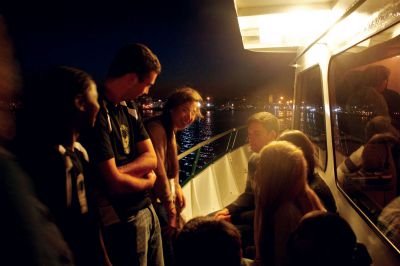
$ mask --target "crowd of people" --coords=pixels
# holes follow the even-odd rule
[[[143,44],[124,45],[115,55],[103,84],[97,84],[89,74],[80,69],[64,66],[57,67],[30,83],[32,95],[25,97],[17,131],[17,140],[11,145],[18,74],[12,58],[12,48],[7,40],[4,25],[0,22],[1,52],[5,59],[0,64],[1,128],[0,169],[2,173],[0,192],[2,213],[6,214],[2,220],[2,259],[16,265],[240,265],[323,265],[367,265],[371,263],[368,253],[357,241],[349,225],[338,215],[334,199],[328,187],[314,170],[315,166],[313,144],[301,131],[288,131],[280,134],[278,119],[270,113],[260,112],[248,118],[248,138],[253,155],[249,158],[246,190],[231,205],[206,217],[198,217],[186,222],[181,220],[180,213],[186,203],[178,177],[179,171],[176,132],[185,129],[201,116],[200,107],[203,98],[195,89],[188,87],[178,88],[171,93],[161,115],[144,122],[134,101],[138,96],[147,93],[161,72],[161,65],[156,55]],[[332,243],[324,250],[326,243]]]

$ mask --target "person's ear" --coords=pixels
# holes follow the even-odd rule
[[[83,94],[78,94],[75,98],[74,100],[75,104],[75,106],[78,110],[83,112],[86,111],[86,104],[85,99]]]

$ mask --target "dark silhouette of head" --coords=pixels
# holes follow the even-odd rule
[[[399,133],[395,127],[391,124],[391,120],[390,117],[384,116],[375,116],[369,121],[368,122],[365,128],[365,134],[366,142],[372,138],[375,134],[388,133],[393,135],[394,137],[399,138]]]
[[[322,265],[333,266],[342,265],[346,266],[357,265],[370,265],[371,260],[365,247],[361,244],[357,244],[356,237],[349,224],[342,218],[336,214],[320,211],[314,211],[305,215],[300,222],[296,230],[292,233],[288,243],[288,265],[308,265],[313,266]]]
[[[364,76],[366,79],[365,81],[365,85],[376,89],[380,92],[382,92],[385,88],[386,90],[388,80],[390,75],[390,70],[386,67],[382,65],[372,65],[367,67],[364,71]]]
[[[237,266],[241,265],[241,245],[240,234],[237,228],[231,224],[222,220],[218,220],[208,217],[198,217],[191,220],[186,224],[178,235],[176,242],[176,260],[178,266],[188,265],[195,266],[202,266],[206,265],[211,266],[220,266],[222,265]]]
[[[307,170],[308,182],[310,182],[313,178],[314,169],[316,165],[316,163],[314,155],[314,149],[313,144],[307,136],[302,132],[298,130],[288,130],[286,131],[285,131],[279,136],[277,140],[280,140],[287,141],[293,144],[301,149],[307,162],[308,172]]]
[[[134,43],[136,44],[129,44],[119,49],[114,58],[110,66],[108,74],[108,78],[117,78],[129,73],[136,73],[141,81],[151,72],[153,71],[158,75],[161,71],[161,65],[156,55],[146,46],[142,44]]]

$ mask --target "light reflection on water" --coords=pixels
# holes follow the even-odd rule
[[[248,118],[253,114],[263,110],[252,109],[250,110],[230,110],[222,111],[214,110],[205,112],[203,119],[195,121],[191,126],[184,130],[177,133],[177,140],[179,147],[178,153],[181,153],[201,142],[211,138],[216,135],[233,128],[242,126],[246,124]],[[180,160],[180,182],[185,182],[191,176],[192,172],[196,173],[218,158],[223,155],[226,150],[229,140],[229,134],[224,137],[201,148],[196,170],[192,168],[195,162],[196,153],[194,152]],[[277,116],[281,125],[281,130],[288,128],[291,123],[292,110],[287,108],[275,108],[272,106],[266,106],[266,110]],[[237,136],[234,148],[238,147],[247,142],[247,130],[240,130]],[[144,117],[147,118],[160,113],[151,111],[152,112],[144,113]]]
[[[256,112],[256,110],[242,110],[238,111],[210,111],[205,114],[203,119],[196,121],[188,128],[177,134],[178,142],[180,146],[179,154],[201,142],[211,138],[216,135],[226,131],[232,128],[244,125],[250,115]],[[197,166],[196,172],[209,164],[216,158],[222,155],[226,148],[229,138],[229,134],[216,142],[214,142],[201,148],[201,150]],[[180,160],[180,180],[182,184],[191,174],[193,170],[192,167],[195,161],[196,153],[194,152]],[[245,130],[237,140],[243,142],[244,144],[246,132]]]

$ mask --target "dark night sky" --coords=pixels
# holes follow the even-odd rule
[[[105,75],[109,64],[115,52],[121,45],[131,42],[140,42],[149,46],[161,61],[163,71],[151,93],[157,96],[165,96],[169,90],[182,85],[192,85],[205,95],[220,98],[235,96],[251,96],[248,91],[261,97],[266,96],[271,88],[278,90],[287,95],[291,94],[293,78],[293,69],[288,66],[294,54],[266,54],[250,52],[243,49],[234,7],[233,0],[188,0],[168,1],[164,0],[128,1],[86,1],[82,0],[56,1],[45,3],[38,1],[24,1],[14,0],[12,6],[6,6],[4,13],[21,67],[24,74],[31,74],[45,70],[54,65],[67,65],[80,68],[92,74],[97,81],[101,82]]]

